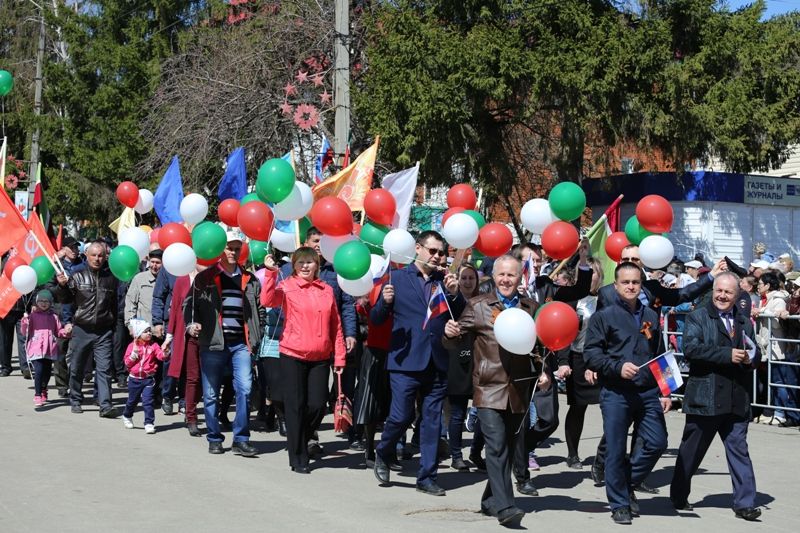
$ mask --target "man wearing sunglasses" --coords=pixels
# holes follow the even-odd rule
[[[417,476],[417,491],[442,497],[446,492],[437,483],[438,444],[440,435],[442,404],[446,394],[449,357],[441,343],[447,319],[458,318],[466,303],[458,288],[458,281],[455,274],[446,272],[447,248],[441,235],[434,231],[424,231],[416,240],[416,259],[405,268],[389,270],[389,282],[383,286],[381,294],[370,315],[372,322],[378,325],[392,319],[392,340],[387,359],[392,397],[390,411],[385,423],[380,442],[376,448],[374,474],[381,484],[389,484],[389,464],[395,462],[394,456],[397,443],[415,417],[415,402],[418,394],[422,397],[420,440],[420,467]],[[432,296],[444,290],[449,311],[427,318]]]

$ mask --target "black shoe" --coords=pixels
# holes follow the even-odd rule
[[[643,493],[652,494],[660,494],[660,489],[651,486],[646,483],[646,481],[634,486],[634,491]]]
[[[469,472],[469,467],[461,457],[452,459],[451,468],[461,472]]]
[[[224,454],[225,451],[223,447],[222,442],[209,442],[208,446],[208,450],[210,454]]]
[[[518,527],[525,513],[519,508],[513,506],[499,512],[497,516],[499,524],[508,527]]]
[[[79,414],[83,413],[83,410],[81,406],[76,404],[71,406],[71,412],[74,414]]]
[[[596,486],[600,486],[604,484],[604,478],[605,480],[604,471],[604,464],[598,464],[597,462],[593,462],[591,470],[591,477],[593,481]]]
[[[127,376],[121,376],[119,377],[118,378],[118,388],[121,389],[128,389]]]
[[[633,492],[631,493],[629,498],[630,504],[630,512],[633,517],[637,517],[640,516],[640,508],[638,500]]]
[[[187,422],[187,427],[189,434],[193,437],[197,437],[201,436],[201,432],[199,428],[198,427],[196,422],[189,422],[188,424]]]
[[[686,502],[677,502],[677,503],[673,501],[673,506],[676,511],[693,511],[694,509],[692,505],[690,503]]]
[[[469,461],[473,463],[477,471],[486,472],[486,463],[484,459],[480,455],[476,454],[469,454]]]
[[[361,452],[366,450],[366,448],[362,440],[354,440],[349,444],[349,448],[352,450]]]
[[[98,415],[102,418],[107,418],[111,419],[119,417],[119,411],[114,407],[108,407],[110,408],[101,409]]]
[[[162,403],[162,411],[163,411],[165,415],[169,416],[174,414],[173,406],[173,402],[170,400],[164,399]]]
[[[571,457],[567,457],[566,461],[568,468],[576,470],[583,470],[583,465],[581,459],[577,456],[573,456]]]
[[[376,453],[374,464],[374,474],[377,480],[382,484],[388,484],[390,480],[390,470],[388,464],[384,461],[380,455]]]
[[[539,496],[538,491],[536,488],[532,479],[528,479],[523,483],[517,483],[516,485],[517,491],[524,495],[533,496]]]
[[[286,425],[285,420],[283,417],[279,417],[278,429],[279,433],[280,436],[285,437],[286,435]]]
[[[371,456],[369,454],[365,454],[365,464],[367,469],[374,469],[375,464],[375,460],[374,456],[375,455]]]
[[[10,371],[6,369],[2,369],[1,371],[0,369],[0,377],[7,377],[9,376],[11,372]]]
[[[312,442],[308,444],[308,455],[310,459],[318,460],[323,457],[324,453],[322,446],[317,442]]]
[[[620,507],[612,512],[612,519],[616,524],[627,525],[632,524],[632,519],[630,509],[627,507]]]
[[[390,470],[396,472],[401,472],[403,471],[403,467],[396,457],[392,457],[387,463]]]
[[[431,481],[425,484],[417,483],[416,486],[416,490],[423,493],[434,496],[446,496],[446,491],[435,482]]]
[[[749,508],[734,509],[735,514],[737,518],[741,518],[747,521],[755,521],[761,516],[761,512],[760,508],[747,507]]]
[[[32,378],[30,370],[26,368],[22,370],[22,374],[24,378],[24,379],[28,380],[32,379]]]
[[[291,467],[291,470],[296,473],[303,474],[310,474],[310,470],[311,471],[309,466],[299,466],[297,467]]]
[[[247,441],[243,441],[239,442],[234,442],[232,446],[232,452],[236,455],[240,455],[244,457],[253,457],[257,455],[257,449],[251,444]]]
[[[65,398],[68,396],[68,392],[67,388],[65,388],[59,387],[57,393],[59,398]]]

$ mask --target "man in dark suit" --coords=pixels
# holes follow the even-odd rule
[[[440,496],[446,493],[437,483],[438,447],[443,399],[446,395],[449,355],[441,343],[445,324],[451,314],[445,313],[432,318],[423,329],[432,293],[443,286],[446,290],[449,309],[457,319],[464,307],[465,302],[458,289],[458,280],[453,273],[444,274],[447,257],[447,248],[440,233],[425,230],[417,239],[415,261],[403,269],[390,271],[390,281],[382,289],[381,295],[371,311],[370,318],[378,326],[391,317],[393,321],[390,349],[387,360],[392,395],[390,412],[385,422],[380,442],[377,446],[374,471],[377,478],[383,485],[389,482],[389,463],[394,455],[397,443],[415,417],[415,401],[418,394],[422,395],[420,442],[421,459],[417,479],[417,490],[428,494]]]
[[[723,273],[715,278],[711,302],[688,315],[683,338],[684,353],[690,361],[690,373],[686,386],[683,410],[686,415],[685,427],[670,489],[670,497],[677,510],[693,510],[688,502],[692,477],[697,471],[715,435],[719,434],[723,442],[734,489],[733,509],[737,517],[752,521],[760,516],[761,510],[755,507],[756,484],[746,439],[750,415],[750,397],[748,391],[752,383],[752,373],[760,359],[758,348],[744,338],[754,339],[753,326],[748,314],[743,313],[736,304],[739,287],[738,277],[731,273]]]

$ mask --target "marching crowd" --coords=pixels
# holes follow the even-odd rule
[[[235,228],[227,228],[227,246],[219,262],[177,278],[161,268],[161,250],[154,244],[142,271],[129,283],[118,282],[106,266],[111,243],[100,240],[83,245],[67,237],[58,255],[66,271],[17,302],[0,327],[0,376],[10,375],[15,332],[21,373],[33,381],[35,409],[48,403],[51,375],[59,397],[68,399],[72,414],[84,413],[84,386],[90,382],[100,418],[122,418],[124,428],[135,429],[136,407],[141,403],[146,434],[156,433],[156,408],[166,415],[181,413],[191,437],[206,436],[209,454],[225,454],[225,433],[231,433],[233,453],[248,457],[258,453],[250,441],[251,411],[257,412],[254,422],[285,437],[291,471],[307,475],[324,450],[317,431],[339,393],[353,400],[352,423],[346,432],[351,449],[364,452],[366,463],[382,485],[403,468],[402,460],[420,453],[416,490],[432,495],[445,495],[436,478],[440,461],[449,457],[452,469],[485,471],[488,478],[480,509],[506,526],[518,525],[525,513],[514,505],[514,493],[538,495],[530,470],[538,470],[535,451],[558,428],[559,389],[564,386],[569,407],[564,422],[568,468],[583,469],[579,445],[588,405],[600,404],[604,433],[590,470],[594,482],[605,486],[614,522],[624,524],[640,513],[636,493],[657,493],[646,478],[668,445],[664,413],[677,406],[663,396],[645,364],[669,348],[683,353],[689,369],[681,407],[687,418],[669,495],[676,511],[690,510],[690,483],[715,435],[719,434],[725,446],[734,489],[733,509],[737,517],[755,521],[760,515],[745,434],[751,420],[786,426],[800,423],[794,388],[772,387],[775,410],[751,407],[751,402],[764,403],[771,386],[763,369],[764,360],[798,361],[797,344],[778,339],[797,339],[798,322],[787,317],[800,314],[800,277],[788,255],[774,257],[760,244],[748,268],[725,258],[708,268],[701,254],[684,264],[676,260],[662,271],[644,271],[636,246],[625,247],[612,284],[603,285],[604,270],[585,242],[566,266],[547,260],[539,244],[523,243],[497,259],[453,264],[446,244],[438,232],[426,231],[417,236],[416,260],[406,266],[392,266],[368,296],[355,298],[340,289],[333,266],[319,255],[320,232],[311,227],[302,246],[289,256],[275,252],[261,265],[248,265],[240,254],[245,237]],[[516,307],[531,315],[550,301],[566,302],[577,311],[581,327],[571,346],[554,353],[538,345],[529,356],[512,355],[499,344],[492,326],[500,312]],[[797,386],[796,367],[776,364],[770,382]],[[128,393],[121,413],[111,397],[114,385]],[[465,460],[462,436],[465,428],[474,434]],[[205,432],[201,428],[197,409],[201,400]],[[751,397],[755,372],[758,397]]]

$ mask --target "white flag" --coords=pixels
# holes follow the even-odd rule
[[[5,179],[6,157],[7,151],[7,138],[3,136],[3,142],[2,147],[0,150],[0,187],[4,187],[5,185],[4,181]]]
[[[414,201],[419,171],[419,161],[415,166],[383,177],[382,187],[392,193],[396,201],[397,211],[392,226],[395,228],[407,229],[412,205]]]

